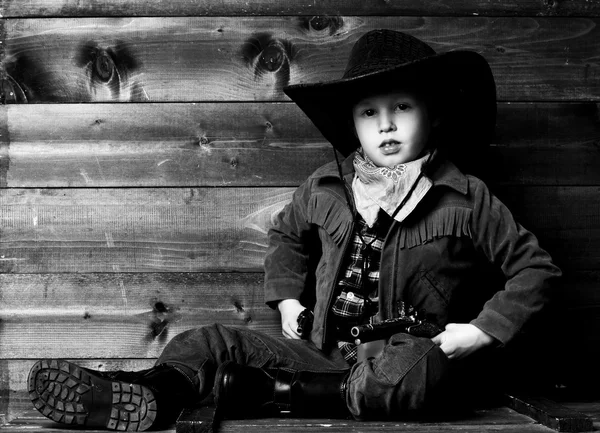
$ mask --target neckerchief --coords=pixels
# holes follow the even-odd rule
[[[353,180],[352,187],[357,210],[370,228],[374,226],[380,208],[397,221],[401,222],[410,214],[432,186],[431,180],[425,176],[419,176],[423,165],[427,161],[429,154],[419,159],[402,164],[397,165],[392,168],[376,166],[371,159],[357,151],[353,162],[356,174]],[[418,182],[411,195],[403,207],[393,216],[397,208],[409,192],[415,182]]]

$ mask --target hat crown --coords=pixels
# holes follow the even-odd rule
[[[383,29],[370,31],[361,37],[352,48],[343,79],[353,78],[408,63],[435,55],[436,53],[431,47],[422,41],[410,35],[396,31]]]

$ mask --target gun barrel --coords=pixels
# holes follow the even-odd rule
[[[355,344],[359,344],[382,339],[387,339],[397,333],[406,333],[420,337],[424,337],[431,338],[443,331],[435,324],[430,322],[415,319],[412,317],[391,319],[378,323],[355,326],[350,329],[350,333],[355,339]]]
[[[359,339],[362,343],[382,339],[386,339],[395,333],[404,332],[410,333],[409,330],[412,326],[421,323],[412,318],[396,318],[373,324],[366,324],[352,327],[350,331],[351,335],[358,341]]]
[[[367,342],[381,339],[388,338],[395,333],[400,332],[405,332],[406,328],[405,324],[394,323],[396,324],[381,322],[383,323],[362,325],[351,328],[351,334],[354,338],[363,342]]]
[[[366,332],[371,332],[374,330],[373,325],[369,324],[365,325],[356,326],[352,327],[350,331],[352,336],[354,337],[358,337]]]

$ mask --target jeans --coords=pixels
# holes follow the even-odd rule
[[[420,338],[405,334],[396,334],[389,340],[380,356],[349,366],[336,348],[327,355],[309,341],[274,338],[257,331],[215,324],[186,331],[174,337],[166,346],[157,363],[177,364],[186,370],[194,372],[200,398],[208,397],[211,393],[217,366],[228,360],[257,368],[288,368],[302,371],[325,372],[349,372],[346,401],[350,414],[358,420],[397,418],[409,413],[423,410],[436,401],[448,367],[448,358],[430,339]]]

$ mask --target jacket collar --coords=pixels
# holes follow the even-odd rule
[[[434,187],[441,186],[446,186],[464,195],[468,194],[468,177],[464,174],[449,160],[444,159],[437,164],[437,167],[430,177]],[[353,164],[354,152],[341,162],[342,173],[347,185],[351,184],[355,173]],[[335,161],[325,165],[316,171],[313,176],[316,178],[334,177],[339,178],[339,173]]]

